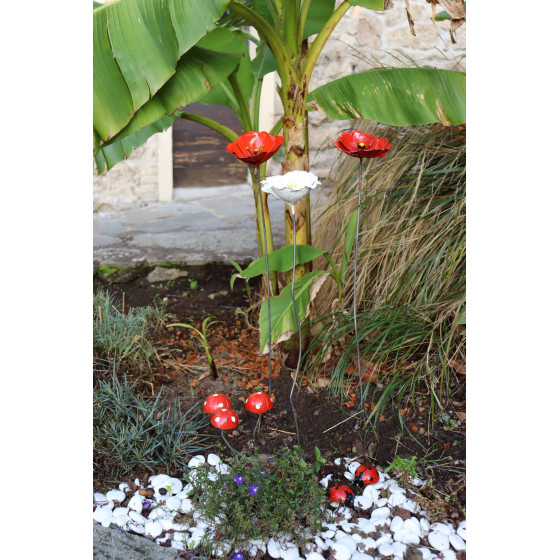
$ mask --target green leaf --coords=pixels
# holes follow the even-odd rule
[[[104,142],[113,137],[129,123],[133,116],[149,99],[155,95],[174,73],[179,59],[185,53],[214,26],[227,7],[228,0],[170,0],[163,2],[159,0],[118,0],[93,9],[93,121],[95,133]]]
[[[291,283],[282,289],[281,295],[270,298],[271,310],[272,344],[288,339],[292,333],[297,331],[297,320],[291,296]],[[301,322],[308,316],[309,306],[315,297],[319,289],[327,278],[329,273],[322,271],[314,271],[297,280],[294,285],[294,295]],[[268,306],[262,304],[259,320],[260,340],[260,353],[267,351],[269,335],[268,326]]]
[[[156,95],[140,108],[126,127],[111,140],[107,144],[124,138],[154,123],[163,117],[173,115],[177,110],[198,100],[206,94],[211,88],[216,86],[230,74],[238,64],[241,56],[237,53],[220,53],[197,47],[192,47],[180,60],[175,73],[165,84]]]
[[[120,140],[115,140],[100,148],[95,154],[96,167],[99,174],[110,169],[119,162],[129,157],[133,149],[143,145],[149,137],[156,133],[166,130],[180,116],[175,115],[163,117],[136,132],[124,137]]]
[[[346,230],[344,249],[341,262],[340,273],[342,283],[344,284],[350,258],[355,242],[356,227],[358,212],[357,208],[350,216]]]
[[[466,73],[457,71],[423,68],[375,69],[374,70],[355,74],[335,80],[316,89],[309,95],[308,100],[315,103],[332,119],[366,118],[383,123],[396,126],[419,125],[438,122],[448,125],[463,124],[466,120]]]
[[[385,0],[349,0],[352,5],[366,7],[375,10],[384,10]]]
[[[305,24],[303,37],[304,39],[319,32],[334,10],[335,0],[311,0],[309,11]]]
[[[285,272],[292,269],[293,265],[293,246],[288,246],[269,253],[269,269],[273,272]],[[308,245],[297,245],[296,252],[296,265],[304,264],[324,255],[327,252]],[[266,261],[264,256],[252,262],[251,262],[247,268],[237,275],[242,278],[252,278],[266,273]]]

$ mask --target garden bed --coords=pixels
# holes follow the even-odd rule
[[[144,275],[126,283],[108,283],[95,278],[94,288],[103,287],[113,294],[116,302],[124,302],[125,309],[164,303],[166,312],[181,322],[197,324],[210,315],[222,322],[211,328],[209,339],[219,373],[218,381],[210,378],[202,349],[197,346],[190,332],[177,327],[168,329],[158,342],[158,357],[151,373],[140,375],[139,387],[146,395],[155,394],[161,389],[166,398],[178,397],[185,409],[204,400],[209,393],[222,392],[229,397],[240,418],[239,427],[229,434],[229,442],[238,451],[249,453],[255,448],[252,433],[257,418],[245,410],[242,402],[250,392],[267,386],[267,357],[257,355],[258,331],[243,314],[235,313],[249,306],[245,288],[239,280],[230,291],[229,281],[234,268],[222,265],[208,265],[188,269],[189,275],[176,281],[151,284]],[[416,393],[412,406],[386,414],[374,432],[354,431],[354,418],[347,418],[356,412],[354,399],[344,403],[330,399],[326,389],[311,384],[303,377],[302,387],[295,397],[302,446],[307,458],[312,458],[315,446],[328,459],[337,456],[366,457],[381,468],[386,468],[397,458],[408,460],[415,456],[419,476],[431,481],[426,490],[426,498],[433,500],[435,508],[445,517],[462,517],[465,506],[465,386],[459,386],[442,414],[438,412],[430,424],[427,395]],[[256,443],[261,453],[272,453],[283,445],[293,446],[296,442],[289,398],[292,372],[275,360],[273,364],[273,381],[274,409],[263,418]],[[102,491],[116,481],[103,467],[103,461],[96,461],[97,465],[94,480],[96,490]],[[223,454],[222,444],[214,427],[206,429],[213,450]],[[136,470],[118,481],[133,480],[137,477],[146,482],[152,472]]]

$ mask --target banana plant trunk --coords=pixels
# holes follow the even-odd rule
[[[283,126],[283,135],[286,140],[285,149],[285,159],[282,163],[282,173],[285,174],[291,171],[309,171],[309,165],[307,139],[307,111],[302,107],[295,107],[292,115],[284,117]],[[311,245],[310,197],[309,194],[295,205],[296,239],[296,244],[302,244]],[[288,354],[285,363],[287,367],[295,369],[298,363],[299,347],[298,335],[294,335],[284,343],[284,351]],[[290,205],[285,205],[285,238],[286,246],[293,245],[293,225],[291,209]],[[300,278],[312,270],[311,263],[296,266],[295,279]],[[307,347],[309,340],[309,330],[305,327],[302,332],[302,352]]]

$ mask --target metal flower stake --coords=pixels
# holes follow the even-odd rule
[[[302,355],[302,340],[301,323],[294,291],[297,256],[295,204],[302,199],[313,189],[320,184],[317,177],[312,173],[301,171],[293,171],[282,175],[269,177],[263,181],[262,191],[273,195],[291,207],[292,221],[293,256],[291,291],[291,296],[298,328],[299,346],[298,359],[289,398],[293,414],[297,440],[300,445],[299,425],[298,427],[297,415],[293,400],[293,394],[296,386],[300,368]],[[269,326],[269,352],[270,350],[270,324]]]
[[[227,152],[233,154],[238,159],[248,165],[251,172],[256,173],[259,190],[261,217],[263,232],[264,248],[266,271],[266,294],[268,310],[268,318],[269,338],[268,345],[269,349],[268,358],[268,393],[272,395],[272,374],[271,339],[272,335],[271,322],[271,305],[270,300],[272,288],[270,277],[267,240],[264,211],[263,198],[260,176],[260,165],[272,157],[281,146],[284,140],[283,136],[274,136],[265,131],[258,132],[250,131],[238,137],[236,141],[228,144],[226,148]],[[260,425],[261,414],[260,412],[253,433],[253,439],[257,438],[256,433]],[[246,402],[250,400],[253,395],[250,395]]]
[[[357,213],[354,250],[353,304],[353,316],[359,379],[360,403],[357,427],[359,427],[363,420],[364,406],[364,398],[362,374],[360,350],[360,340],[357,321],[357,274],[358,252],[361,203],[362,180],[363,172],[363,158],[384,157],[393,144],[388,143],[387,139],[382,137],[377,137],[359,130],[344,131],[333,144],[336,148],[353,157],[359,157],[359,168],[358,191]]]

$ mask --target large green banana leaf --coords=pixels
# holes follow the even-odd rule
[[[202,98],[209,90],[222,82],[238,66],[241,55],[237,53],[220,53],[194,46],[181,59],[174,74],[155,95],[137,111],[131,121],[115,136],[101,146],[102,157],[97,150],[94,151],[98,172],[108,169],[129,155],[132,149],[142,144],[153,134],[166,129],[178,117],[177,110]]]
[[[94,138],[99,142],[107,141],[116,135],[128,124],[139,109],[156,94],[175,72],[179,59],[212,28],[225,11],[228,0],[154,0],[119,0],[93,9],[93,112]]]
[[[399,126],[419,125],[438,122],[448,125],[460,124],[466,122],[466,73],[448,70],[420,68],[404,68],[402,69],[380,69],[355,74],[335,80],[316,89],[308,97],[308,101],[312,102],[311,108],[318,107],[332,119],[366,118],[390,125]]]
[[[311,0],[308,14],[304,28],[304,39],[319,32],[322,27],[334,10],[335,0]],[[270,23],[277,28],[277,25],[268,7],[270,0],[252,0],[252,8]]]

